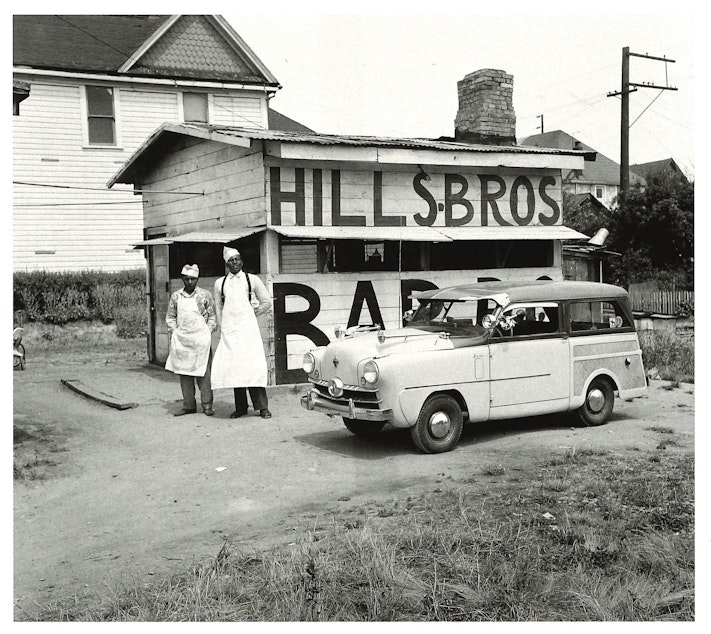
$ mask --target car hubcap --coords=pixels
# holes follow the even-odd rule
[[[429,427],[431,435],[435,438],[443,438],[448,434],[451,428],[451,421],[449,416],[444,412],[439,411],[432,415],[429,422]]]
[[[593,413],[599,413],[603,409],[605,402],[605,398],[603,392],[598,388],[589,391],[587,399],[588,407]]]

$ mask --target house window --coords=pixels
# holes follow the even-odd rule
[[[89,145],[116,145],[116,135],[114,101],[114,93],[112,88],[87,86],[86,91],[88,134]]]
[[[595,197],[598,199],[602,199],[604,196],[604,187],[602,186],[596,186],[594,187],[595,193]]]
[[[185,122],[195,122],[208,123],[208,103],[207,94],[203,93],[183,93],[183,118]]]

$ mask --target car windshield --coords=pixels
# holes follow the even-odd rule
[[[494,311],[497,305],[492,299],[482,299],[480,300],[423,300],[415,312],[408,326],[428,331],[447,332],[455,336],[474,336],[486,334],[487,329],[482,326],[482,317]]]

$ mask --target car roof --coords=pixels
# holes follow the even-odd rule
[[[472,283],[413,293],[412,298],[419,300],[425,300],[430,299],[447,300],[485,299],[496,295],[507,294],[510,303],[525,301],[546,301],[572,299],[583,299],[627,297],[627,291],[620,287],[603,283],[579,281],[561,281],[539,280],[537,281],[503,281]]]

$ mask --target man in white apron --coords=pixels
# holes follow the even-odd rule
[[[241,256],[237,249],[224,247],[223,256],[230,274],[217,279],[214,288],[216,311],[221,333],[212,368],[212,388],[234,388],[235,411],[231,414],[231,418],[238,418],[246,414],[248,410],[246,391],[249,390],[253,408],[259,412],[262,418],[271,418],[266,390],[267,380],[267,365],[257,316],[272,311],[272,301],[265,286],[257,276],[245,273]]]
[[[174,416],[196,413],[195,382],[200,390],[203,413],[208,416],[213,416],[213,394],[211,384],[211,335],[217,325],[214,301],[209,292],[197,286],[199,269],[196,264],[183,266],[181,277],[184,288],[173,293],[170,299],[166,316],[166,320],[170,333],[170,349],[165,368],[179,375],[183,399],[183,407]]]

